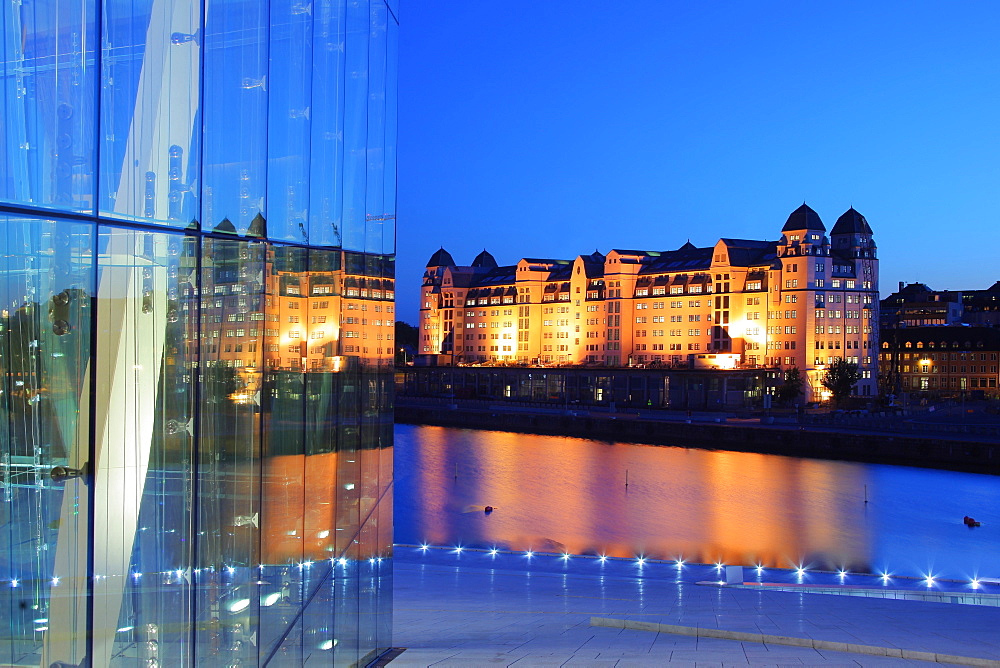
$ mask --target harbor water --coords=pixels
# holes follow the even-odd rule
[[[952,579],[1000,578],[1000,479],[990,475],[713,450],[620,443],[574,438],[399,424],[395,436],[395,543],[416,545],[455,546],[673,560],[696,563],[832,570]],[[972,516],[982,525],[970,528],[962,520]]]

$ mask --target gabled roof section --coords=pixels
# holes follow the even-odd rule
[[[573,268],[571,264],[560,264],[552,268],[547,280],[553,281],[558,280],[569,280],[571,277]]]
[[[767,265],[777,256],[777,248],[778,242],[758,240],[723,238],[719,242],[726,247],[729,265],[743,267]]]
[[[450,253],[449,253],[442,247],[432,255],[426,265],[427,267],[438,266],[455,266],[455,263]]]
[[[490,253],[484,249],[473,261],[471,266],[482,268],[494,268],[498,267],[498,263]]]
[[[841,215],[837,220],[831,232],[831,235],[844,234],[873,234],[872,230],[864,216],[851,207],[848,211]]]
[[[783,232],[802,230],[814,230],[824,232],[827,230],[816,212],[804,203],[801,206],[791,213],[782,229]]]
[[[934,291],[925,284],[917,282],[907,284],[900,289],[886,297],[884,301],[889,302],[896,302],[903,303],[909,301],[923,301]]]
[[[688,242],[676,250],[647,255],[644,261],[644,266],[640,272],[642,274],[651,274],[684,271],[690,272],[705,271],[710,269],[712,262],[714,247],[699,248]]]
[[[856,211],[853,206],[839,217],[830,234],[872,234],[872,229],[865,217]]]
[[[581,255],[580,259],[583,265],[584,273],[587,279],[603,277],[604,273],[605,259],[604,255],[595,250],[594,254],[586,255]]]
[[[763,240],[753,240],[729,238],[722,238],[721,241],[726,244],[727,247],[731,248],[735,247],[744,248],[774,249],[776,242]]]
[[[516,266],[513,265],[509,266],[496,267],[484,273],[477,273],[472,282],[473,286],[480,287],[512,284],[515,282]]]

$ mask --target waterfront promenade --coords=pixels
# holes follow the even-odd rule
[[[685,444],[689,446],[837,460],[895,464],[1000,474],[1000,417],[981,413],[975,421],[966,422],[961,416],[921,413],[916,415],[887,417],[874,415],[818,414],[744,417],[734,412],[694,412],[639,408],[581,407],[468,400],[396,396],[395,422],[577,437],[663,445]]]
[[[697,584],[713,578],[713,567],[654,564],[641,567],[629,560],[565,559],[552,555],[501,554],[397,546],[395,552],[393,646],[406,649],[392,660],[389,666],[652,666],[670,664],[691,666],[892,665],[931,665],[945,663],[1000,666],[1000,608],[961,604],[785,591],[769,586],[734,588]],[[716,630],[718,635],[755,634],[759,640],[698,637],[660,631],[623,628],[632,624],[652,629],[657,624]],[[939,582],[929,587],[916,581],[888,583],[884,591],[968,592],[969,584]],[[804,583],[828,583],[848,588],[858,580],[853,576],[807,575]],[[1000,596],[1000,585],[981,585],[986,597]],[[618,629],[594,624],[617,624]]]

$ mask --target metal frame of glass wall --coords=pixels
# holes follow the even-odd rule
[[[8,0],[0,12],[0,383],[0,664],[55,666],[365,665],[391,644],[392,458],[397,13],[395,0],[128,0]]]

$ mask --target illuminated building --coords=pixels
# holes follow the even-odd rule
[[[3,116],[0,169],[0,418],[7,427],[0,438],[0,607],[3,611],[0,664],[59,666],[365,665],[391,643],[392,447],[391,374],[394,288],[396,2],[375,0],[293,3],[163,0],[142,3],[42,0],[4,9]]]
[[[989,327],[959,326],[923,326],[883,329],[880,357],[884,394],[895,394],[900,399],[902,394],[945,396],[960,396],[968,392],[991,397],[998,396],[998,356],[1000,352],[1000,329]]]
[[[856,389],[860,396],[876,395],[876,364],[878,309],[878,261],[871,229],[864,217],[852,208],[840,216],[828,236],[819,215],[804,204],[789,215],[777,242],[724,238],[711,247],[698,248],[689,242],[674,251],[611,250],[606,256],[598,252],[571,260],[524,258],[510,266],[500,266],[485,250],[468,266],[458,266],[443,247],[429,259],[423,281],[420,312],[421,360],[424,364],[633,365],[798,368],[807,375],[806,397],[817,399],[824,367],[840,356],[858,364],[862,377]]]

